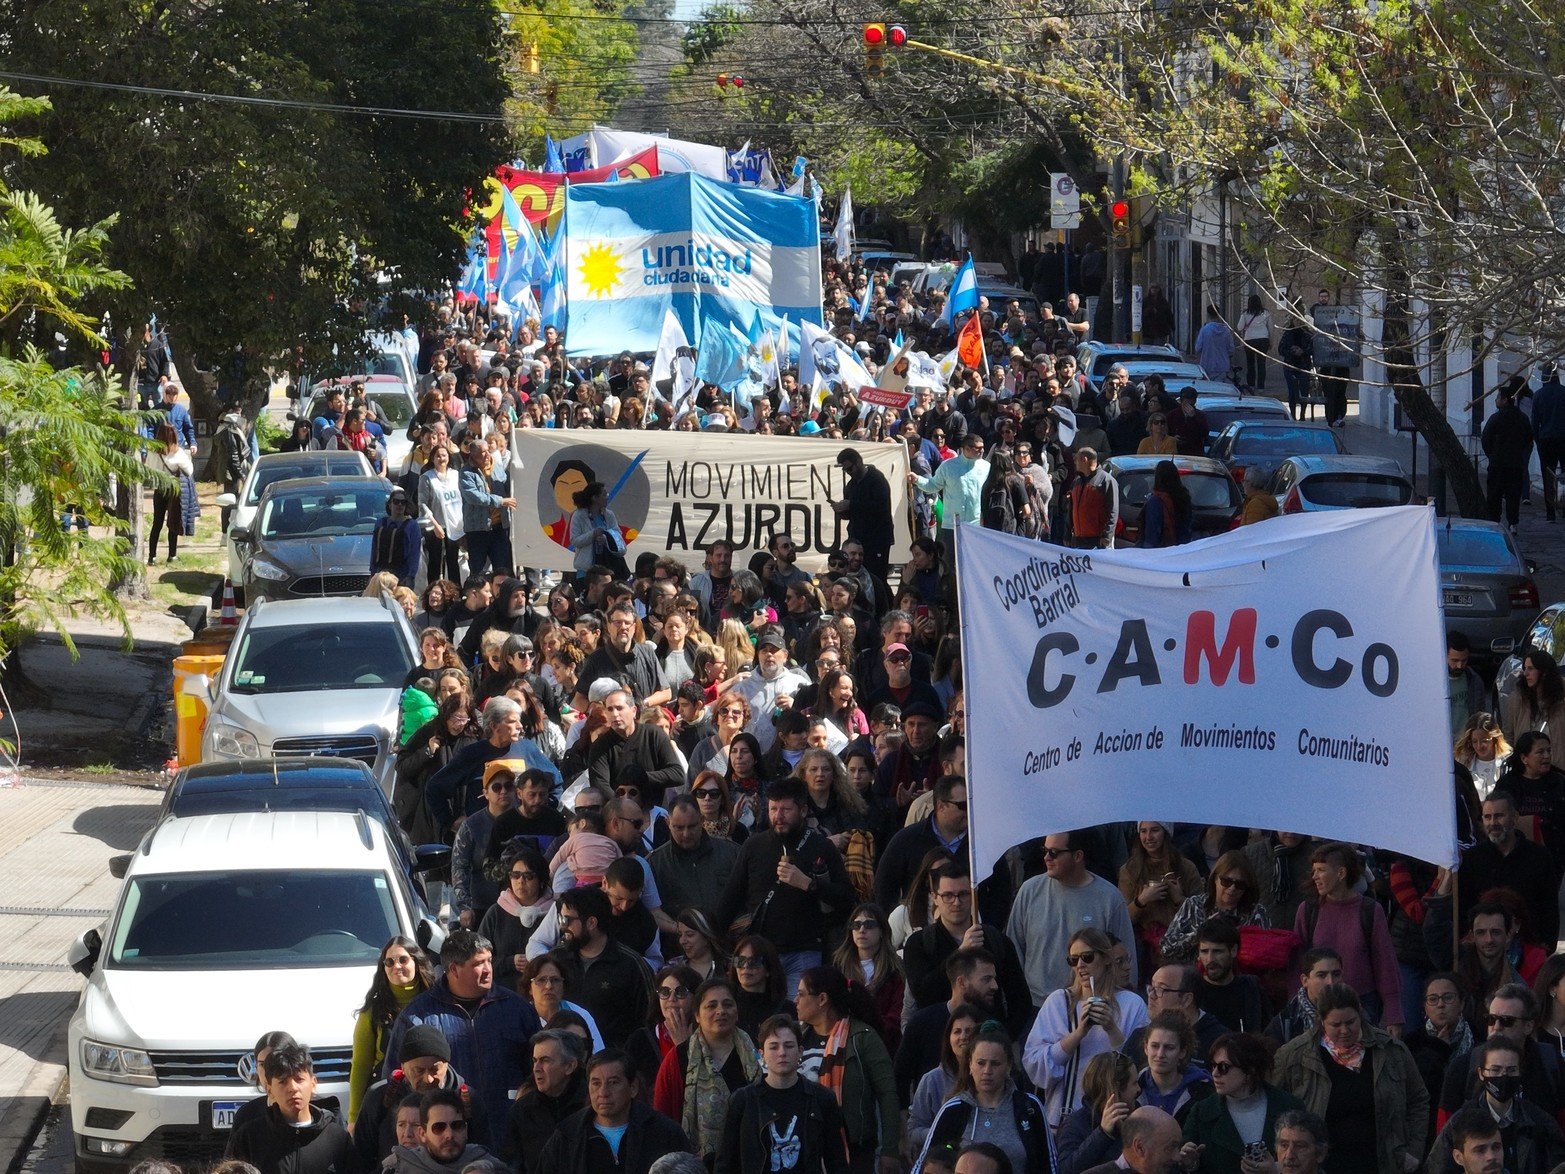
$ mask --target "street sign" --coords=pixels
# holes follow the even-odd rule
[[[1071,176],[1066,173],[1051,173],[1050,203],[1051,229],[1078,229],[1081,223],[1080,204],[1080,194]]]
[[[1358,370],[1362,364],[1361,351],[1362,333],[1360,312],[1356,307],[1324,305],[1318,304],[1309,308],[1317,332],[1314,337],[1314,362],[1317,370],[1324,368],[1345,368],[1351,371]]]

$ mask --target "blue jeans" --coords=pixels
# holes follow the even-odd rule
[[[511,572],[513,566],[508,531],[501,529],[468,531],[465,537],[469,559],[469,574],[481,574],[488,567],[495,571]]]
[[[780,957],[785,973],[785,997],[791,1001],[797,989],[799,979],[805,971],[822,964],[822,956],[820,950],[803,950],[782,953]]]
[[[1309,401],[1310,393],[1311,373],[1303,370],[1297,370],[1289,366],[1284,366],[1283,373],[1290,413],[1300,419],[1313,417],[1313,409]]]

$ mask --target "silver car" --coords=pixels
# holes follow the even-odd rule
[[[231,538],[249,548],[244,587],[247,603],[270,599],[359,594],[368,586],[374,527],[385,512],[391,486],[376,477],[311,477],[274,483],[263,495],[254,522],[248,527],[231,529]]]
[[[1270,492],[1276,496],[1281,512],[1285,514],[1408,505],[1415,489],[1399,462],[1389,457],[1343,455],[1292,456],[1279,465],[1270,484]]]
[[[387,596],[252,603],[242,619],[216,681],[194,677],[184,688],[205,698],[210,708],[202,739],[202,762],[246,762],[271,757],[325,755],[355,759],[367,765],[389,795],[395,764],[394,750],[404,680],[418,661],[416,636],[400,605]]]
[[[215,501],[219,507],[233,509],[227,541],[228,555],[228,575],[237,589],[242,591],[249,554],[249,546],[235,541],[233,530],[249,528],[254,520],[262,495],[270,485],[285,480],[307,477],[366,477],[374,474],[364,454],[354,451],[322,451],[306,450],[264,454],[255,462],[237,494],[219,494]]]

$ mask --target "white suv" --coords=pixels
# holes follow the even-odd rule
[[[284,811],[169,818],[150,831],[129,860],[116,908],[101,928],[87,931],[73,946],[68,960],[88,980],[68,1029],[70,1100],[78,1170],[121,1170],[148,1158],[197,1165],[221,1156],[237,1107],[255,1096],[253,1044],[268,1031],[285,1030],[313,1051],[321,1101],[346,1106],[355,1014],[369,989],[381,947],[395,934],[436,945],[438,932],[379,825],[361,813]]]

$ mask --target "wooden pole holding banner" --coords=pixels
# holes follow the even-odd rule
[[[1459,916],[1459,870],[1449,872],[1451,883],[1452,921],[1452,960],[1451,969],[1453,973],[1461,973],[1458,968],[1461,936],[1461,926]]]

